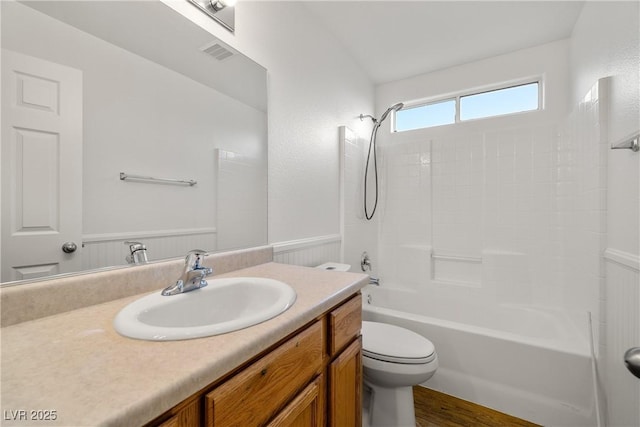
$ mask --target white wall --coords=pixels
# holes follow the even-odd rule
[[[623,353],[627,348],[640,345],[640,194],[640,154],[625,150],[606,150],[607,162],[606,223],[607,233],[605,257],[606,276],[601,291],[602,322],[600,326],[602,332],[600,366],[604,368],[604,381],[607,393],[609,426],[640,425],[640,381],[627,372],[622,362]],[[603,77],[610,77],[609,121],[607,125],[608,143],[616,142],[621,138],[640,129],[640,84],[639,80],[640,58],[640,4],[636,2],[586,2],[574,29],[571,40],[571,63],[572,101],[578,102],[596,80]]]
[[[268,70],[269,103],[268,107],[269,147],[269,241],[274,243],[340,233],[339,162],[338,125],[346,125],[354,129],[359,126],[359,114],[372,112],[374,92],[373,85],[367,76],[346,52],[308,12],[303,2],[264,2],[242,1],[236,7],[236,30],[234,36],[218,26],[203,14],[186,3],[166,1],[173,7],[243,53],[251,57]]]

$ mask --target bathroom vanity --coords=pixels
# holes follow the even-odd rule
[[[361,295],[357,294],[326,313],[229,375],[226,379],[217,382],[199,392],[147,425],[151,426],[174,427],[201,426],[249,426],[253,425],[321,427],[325,425],[325,416],[329,426],[361,426],[362,361],[361,356]]]
[[[279,316],[251,327],[226,334],[182,341],[144,341],[123,337],[113,329],[113,319],[122,308],[144,295],[140,293],[12,324],[2,328],[2,395],[3,425],[113,425],[186,426],[264,425],[337,426],[361,425],[361,299],[359,291],[367,283],[367,275],[329,272],[323,270],[266,262],[233,270],[216,262],[215,254],[208,261],[218,273],[216,277],[259,277],[279,280],[293,287],[298,297],[293,306]],[[1,289],[3,304],[15,303],[31,285],[24,285],[24,290]],[[29,296],[49,292],[43,284],[34,284]],[[36,420],[30,416],[48,413],[48,420]],[[73,294],[65,294],[67,300],[78,298]],[[232,260],[226,264],[238,266],[238,262]],[[134,279],[141,279],[139,268]],[[152,274],[159,276],[155,266]],[[154,285],[155,293],[162,287]]]

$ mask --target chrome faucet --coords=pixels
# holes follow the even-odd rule
[[[380,279],[372,276],[370,276],[369,280],[369,284],[372,285],[380,286]]]
[[[129,246],[130,254],[125,257],[126,261],[130,264],[144,264],[148,262],[147,254],[145,245],[140,242],[130,241],[125,241],[124,244]]]
[[[185,267],[181,276],[174,285],[169,286],[162,291],[162,296],[169,296],[187,292],[207,286],[207,282],[204,278],[213,273],[213,268],[202,267],[201,263],[203,258],[207,252],[198,249],[189,251],[185,259]]]

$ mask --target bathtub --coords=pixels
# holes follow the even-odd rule
[[[596,417],[587,315],[570,315],[561,311],[510,304],[501,304],[435,295],[392,287],[386,284],[382,287],[368,286],[363,289],[363,319],[388,323],[407,328],[424,336],[434,343],[440,365],[435,375],[423,385],[432,389],[546,426],[597,426]]]

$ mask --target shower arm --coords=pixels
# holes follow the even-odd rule
[[[359,117],[362,122],[365,118],[370,118],[374,123],[374,124],[378,123],[378,120],[374,117],[370,115],[366,115],[360,114],[360,116]]]
[[[379,125],[386,119],[389,114],[393,111],[397,112],[398,111],[404,107],[404,103],[399,102],[393,105],[388,108],[382,115],[379,120],[374,117],[370,115],[359,114],[361,115],[359,117],[362,122],[365,118],[370,118],[373,122],[374,124]]]

